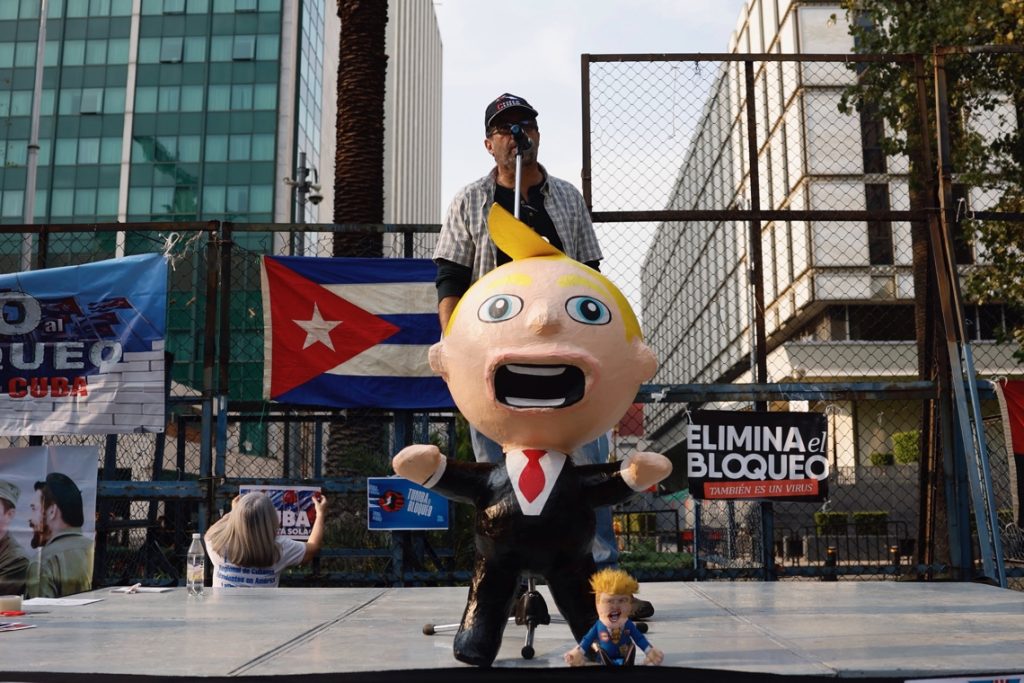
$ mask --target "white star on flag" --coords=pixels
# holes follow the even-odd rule
[[[341,321],[332,321],[324,320],[319,311],[315,301],[311,320],[294,320],[295,323],[306,331],[307,335],[304,342],[303,349],[304,350],[317,342],[321,342],[333,352],[335,349],[329,333],[343,322]]]

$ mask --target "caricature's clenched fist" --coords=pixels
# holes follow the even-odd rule
[[[392,459],[392,465],[395,473],[418,484],[423,484],[432,476],[437,469],[443,457],[438,447],[434,445],[414,444],[404,448]]]
[[[644,490],[660,482],[669,476],[672,471],[671,461],[665,456],[659,453],[649,452],[636,452],[628,458],[621,471],[623,478],[630,487],[638,491]]]

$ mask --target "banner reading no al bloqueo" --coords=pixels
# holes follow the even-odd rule
[[[167,283],[166,259],[160,254],[144,254],[82,265],[0,275],[0,435],[98,434],[164,431],[164,354]]]
[[[824,414],[712,411],[694,412],[686,434],[686,457],[690,494],[699,499],[757,499],[819,501],[826,499],[829,464],[827,453],[827,424]]]

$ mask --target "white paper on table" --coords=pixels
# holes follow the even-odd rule
[[[128,594],[139,593],[161,593],[173,591],[173,587],[148,587],[122,586],[111,590],[110,593],[124,593]]]
[[[57,606],[79,606],[94,603],[102,600],[102,598],[93,598],[89,599],[83,598],[41,598],[37,597],[23,601],[23,607],[30,607]]]

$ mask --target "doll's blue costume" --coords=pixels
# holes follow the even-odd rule
[[[597,621],[580,642],[579,645],[585,653],[591,651],[591,647],[595,642],[598,646],[599,653],[604,664],[612,666],[629,666],[634,664],[637,645],[645,651],[650,647],[650,643],[631,620],[627,619],[622,627],[610,630],[601,622]]]

